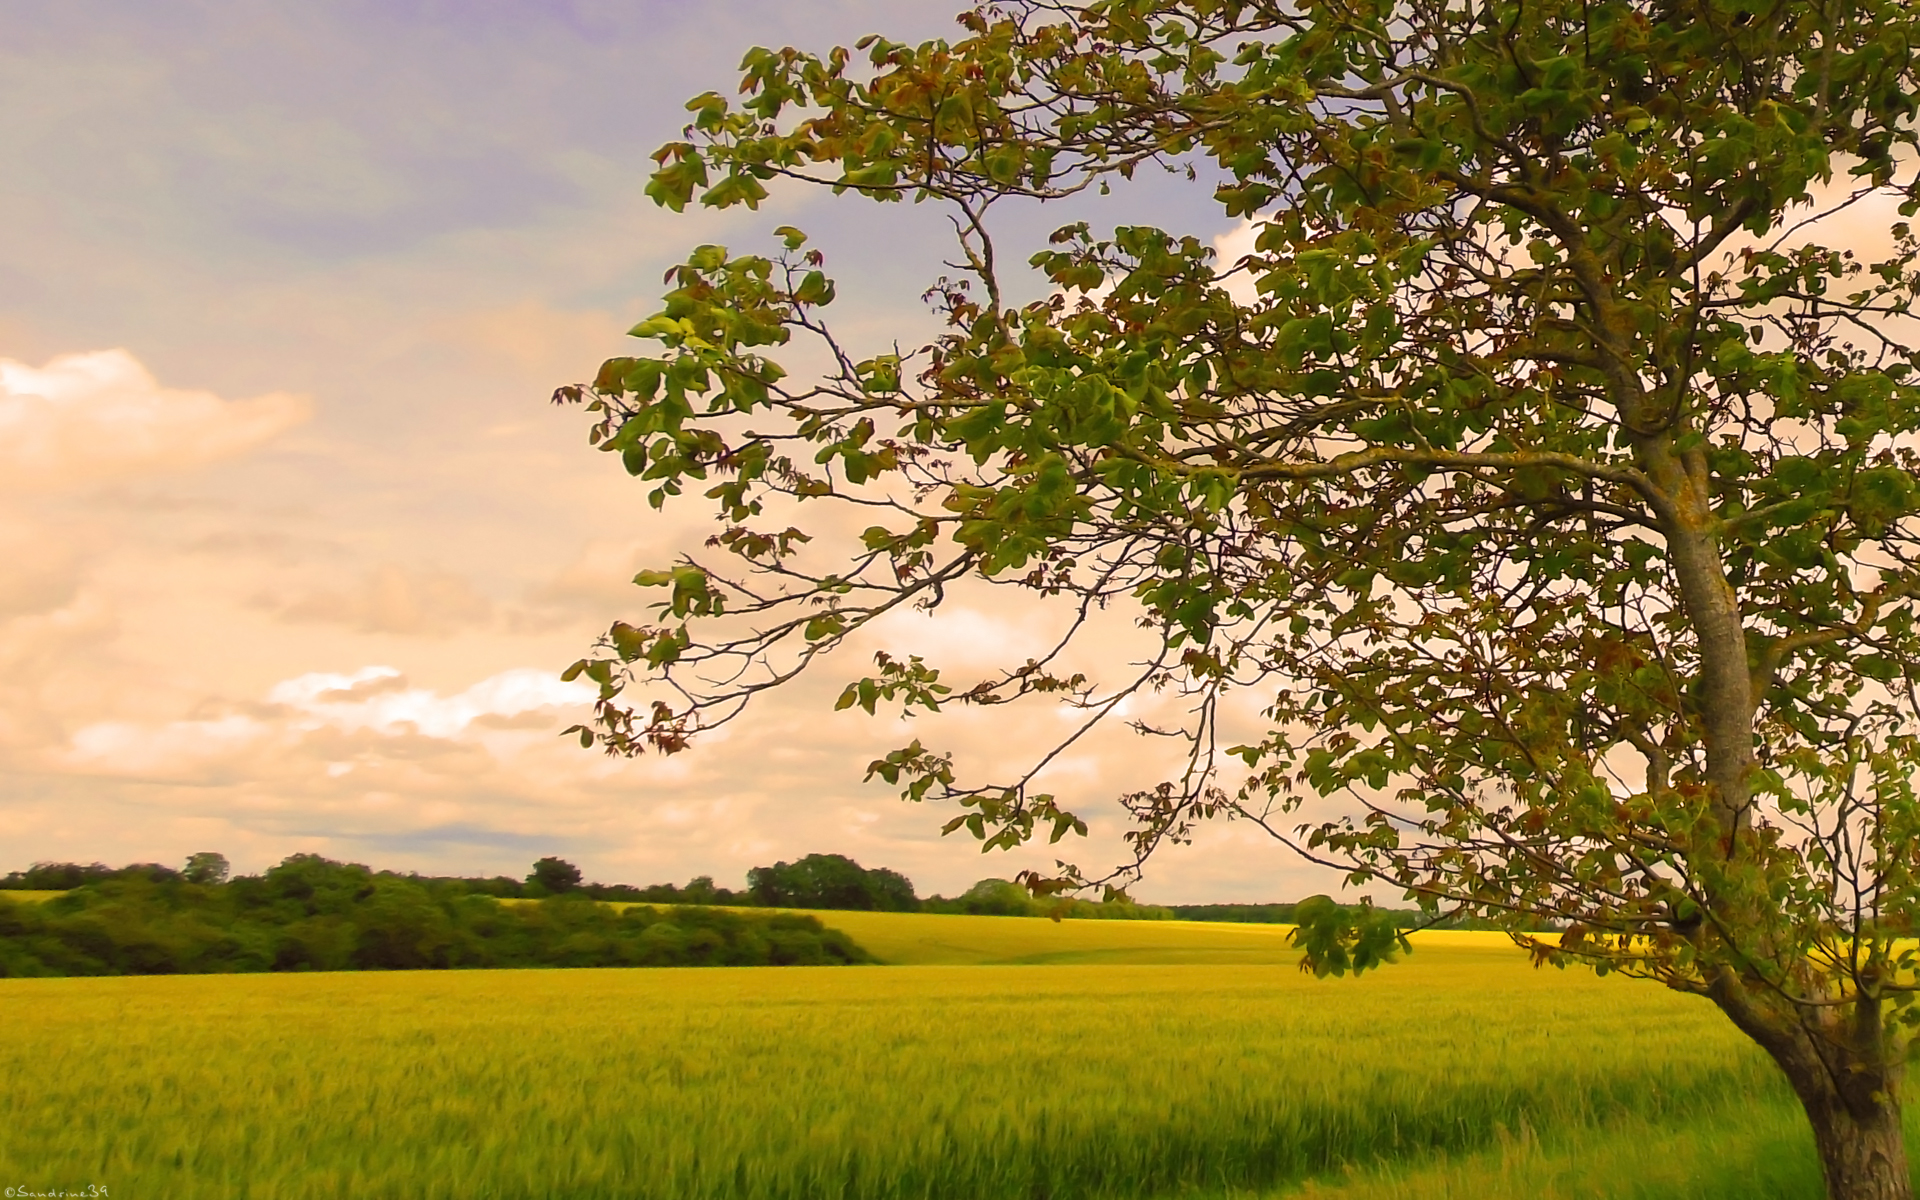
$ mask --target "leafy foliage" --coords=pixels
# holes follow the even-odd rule
[[[1354,974],[1394,961],[1401,953],[1411,953],[1411,944],[1393,914],[1365,905],[1355,908],[1343,907],[1325,896],[1311,896],[1294,906],[1295,929],[1291,940],[1305,952],[1301,967],[1319,976]]]
[[[143,878],[158,882],[181,874],[158,864],[138,863],[115,869],[99,862],[85,865],[73,863],[43,861],[34,863],[26,871],[12,871],[0,880],[0,890],[62,891],[112,879],[125,878]]]
[[[230,865],[225,856],[216,852],[199,852],[190,856],[181,875],[189,883],[205,885],[216,885],[225,882],[230,872]]]
[[[1710,998],[1779,1062],[1806,1102],[1835,1194],[1904,1194],[1895,1092],[1916,1020],[1920,815],[1913,788],[1920,665],[1920,380],[1915,379],[1917,12],[1906,0],[1303,0],[1099,0],[1077,8],[1033,1],[965,13],[959,41],[748,53],[737,104],[714,92],[694,99],[685,138],[661,148],[650,194],[666,207],[756,205],[781,178],[877,200],[941,204],[954,218],[958,271],[928,293],[948,329],[917,355],[845,348],[824,322],[836,289],[798,229],[770,256],[702,246],[671,273],[664,310],[633,329],[660,352],[609,361],[591,386],[560,390],[597,416],[591,436],[666,502],[694,486],[722,522],[711,550],[635,579],[669,591],[654,625],[617,624],[575,672],[602,685],[595,726],[575,731],[614,752],[675,751],[878,618],[970,578],[1137,613],[1160,650],[1139,672],[1104,682],[1065,672],[1059,652],[964,686],[918,656],[888,653],[842,694],[843,708],[1065,701],[1094,722],[1135,691],[1170,688],[1190,701],[1186,758],[1163,784],[1126,796],[1136,859],[1215,815],[1251,819],[1303,854],[1446,913],[1567,926],[1537,956],[1637,974]],[[1253,253],[1221,264],[1200,235],[1068,223],[1013,269],[988,217],[995,204],[1059,201],[1162,168],[1212,183],[1223,216],[1253,221]],[[949,756],[916,740],[868,768],[909,797],[957,804],[949,823],[996,847],[1085,830],[1033,777],[964,781]],[[1246,769],[1231,779],[1222,760],[1222,696],[1247,687],[1267,701],[1267,732],[1223,749]],[[878,522],[829,554],[798,515],[838,501]],[[1324,966],[1380,961],[1373,934],[1333,928],[1308,944]],[[800,384],[771,357],[798,336],[825,340],[834,369]],[[1297,812],[1313,796],[1344,797],[1351,817],[1308,823]],[[668,685],[631,704],[623,690],[642,675]],[[1090,882],[1070,866],[1039,891]]]
[[[529,889],[534,889],[535,895],[560,895],[579,888],[583,881],[583,875],[578,867],[557,857],[550,856],[537,860],[526,880]]]
[[[812,854],[793,862],[778,861],[774,866],[752,868],[747,875],[748,890],[756,904],[773,907],[897,911],[916,911],[920,907],[911,883],[905,876],[885,868],[866,869],[844,855]]]
[[[222,885],[127,875],[83,886],[42,904],[0,903],[0,976],[213,973],[268,971],[630,966],[831,964],[869,961],[843,933],[823,928],[815,918],[792,914],[747,915],[702,908],[611,907],[573,896],[513,905],[451,886],[336,863],[314,855],[295,855],[258,877],[241,877]]]
[[[1053,919],[1138,920],[1158,921],[1176,919],[1176,913],[1168,907],[1135,903],[1128,900],[1098,903],[1075,897],[1035,897],[1028,888],[1010,880],[989,878],[977,882],[960,896],[951,900],[936,896],[922,902],[921,909],[926,912],[1029,917],[1045,917]]]

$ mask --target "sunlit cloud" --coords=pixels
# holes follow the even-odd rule
[[[209,720],[174,721],[154,727],[128,722],[104,722],[79,729],[72,737],[73,757],[79,761],[137,774],[204,763],[249,748],[271,729],[267,723],[252,717],[237,714]]]
[[[457,739],[475,725],[491,730],[525,715],[546,718],[529,724],[543,729],[552,723],[556,710],[583,707],[597,694],[592,686],[562,682],[550,671],[524,667],[498,673],[449,696],[410,685],[397,668],[369,666],[350,673],[313,672],[282,681],[269,688],[264,707],[207,718],[151,723],[119,721],[93,723],[76,731],[70,740],[69,761],[110,773],[147,774],[204,767],[216,761],[236,758],[265,746],[293,747],[312,735],[328,733],[366,733],[388,738]],[[331,777],[346,773],[337,764],[326,771]]]
[[[144,474],[189,469],[250,450],[304,420],[310,412],[306,400],[280,392],[232,402],[206,391],[165,388],[130,352],[114,349],[58,356],[39,369],[10,359],[0,359],[0,489],[57,489]]]
[[[432,738],[454,738],[483,717],[513,717],[532,712],[590,704],[597,693],[592,685],[562,682],[553,672],[534,668],[515,669],[496,674],[448,697],[429,690],[408,686],[397,668],[371,665],[351,674],[311,673],[278,683],[268,692],[268,701],[295,710],[295,724],[306,729],[329,725],[348,731],[364,729],[393,734],[407,727]]]
[[[649,621],[662,591],[634,587],[633,573],[703,549],[713,513],[694,496],[655,512],[615,458],[588,449],[585,414],[546,403],[556,385],[588,379],[607,355],[645,351],[622,332],[660,304],[662,271],[703,241],[760,253],[783,221],[806,227],[840,283],[834,328],[864,353],[921,345],[938,323],[914,298],[943,271],[951,232],[927,207],[831,204],[785,189],[759,211],[661,213],[643,194],[651,148],[680,135],[684,99],[735,77],[740,48],[757,41],[849,42],[881,16],[896,37],[936,36],[951,26],[947,3],[610,7],[587,39],[540,5],[468,6],[247,7],[215,2],[219,20],[178,22],[123,2],[111,22],[62,5],[39,6],[0,86],[0,142],[13,168],[0,210],[18,236],[0,252],[0,790],[0,873],[38,858],[171,861],[210,848],[255,871],[298,849],[404,869],[521,872],[539,854],[564,853],[597,879],[649,882],[709,873],[737,887],[748,867],[815,851],[848,853],[947,891],[1070,853],[1104,866],[1112,843],[982,858],[970,838],[937,836],[951,809],[901,804],[864,766],[917,735],[954,754],[970,780],[1022,770],[1067,727],[1042,705],[957,709],[933,718],[831,710],[844,683],[872,670],[874,651],[922,654],[960,689],[1050,649],[1070,614],[1003,589],[954,589],[938,614],[899,613],[679,756],[614,759],[555,735],[584,716],[591,692],[556,677],[612,620]],[[1087,738],[1059,768],[1063,799],[1085,808],[1164,777],[1163,744],[1120,732]],[[1059,664],[1110,687],[1137,672],[1141,635],[1117,612]],[[807,512],[823,556],[870,521]],[[797,379],[828,360],[797,344],[781,351]],[[1220,899],[1215,851],[1187,892]],[[1196,228],[1225,225],[1202,188]]]

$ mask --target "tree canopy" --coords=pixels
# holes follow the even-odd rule
[[[692,488],[721,519],[709,547],[635,579],[668,591],[653,620],[617,624],[574,672],[602,685],[594,725],[574,731],[614,753],[679,750],[889,611],[938,605],[958,580],[983,580],[1056,598],[1074,614],[1131,605],[1160,647],[1141,669],[1100,681],[1058,668],[1062,651],[963,682],[910,652],[882,654],[840,706],[1068,703],[1096,721],[1141,689],[1175,689],[1189,704],[1184,764],[1126,798],[1136,861],[1215,815],[1254,820],[1302,853],[1446,912],[1567,924],[1537,955],[1646,976],[1709,998],[1779,1062],[1809,1109],[1833,1195],[1907,1195],[1896,1103],[1915,987],[1915,795],[1920,389],[1914,376],[1916,12],[1905,0],[1099,0],[995,5],[964,15],[954,41],[747,53],[737,96],[696,96],[685,138],[660,148],[649,194],[666,208],[755,206],[784,180],[876,201],[939,204],[953,217],[955,266],[927,292],[946,329],[920,352],[847,346],[825,320],[836,286],[800,229],[767,254],[701,246],[671,272],[664,309],[632,330],[658,350],[607,362],[591,385],[560,389],[661,506]],[[1001,208],[1091,196],[1160,169],[1189,178],[1257,232],[1250,255],[1223,263],[1201,231],[1072,222],[1016,253],[995,238]],[[964,780],[948,756],[915,740],[869,769],[913,798],[958,805],[947,825],[1002,847],[1086,828],[1069,804],[1021,779]],[[1223,746],[1221,697],[1251,687],[1268,705],[1265,735]],[[776,361],[800,338],[824,345],[830,369],[798,379]],[[857,541],[811,546],[833,524],[835,509],[872,514]],[[1308,796],[1346,796],[1350,816],[1311,824],[1293,815]],[[1335,931],[1319,961],[1379,947],[1376,931]]]
[[[548,856],[536,861],[525,881],[527,885],[538,888],[542,894],[559,895],[576,889],[582,884],[583,876],[579,868],[573,864],[555,856]]]
[[[890,911],[917,911],[920,906],[911,881],[901,874],[886,868],[864,868],[846,856],[834,854],[810,854],[792,862],[780,861],[771,866],[751,868],[747,875],[748,890],[755,904],[772,907]]]

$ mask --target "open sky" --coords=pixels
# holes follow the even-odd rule
[[[701,241],[770,249],[774,225],[803,225],[841,280],[840,327],[880,348],[931,328],[917,301],[945,247],[937,214],[782,190],[760,213],[672,215],[642,196],[653,148],[678,133],[687,96],[733,86],[739,53],[754,43],[823,49],[875,30],[903,40],[945,35],[957,0],[332,0],[300,5],[229,0],[0,0],[0,162],[0,646],[0,871],[44,859],[171,862],[214,849],[251,871],[305,850],[402,870],[523,873],[536,856],[561,854],[601,881],[652,882],[708,874],[737,887],[747,867],[820,850],[905,871],[925,895],[1053,856],[982,858],[971,840],[937,835],[944,816],[860,782],[865,762],[902,741],[897,721],[825,710],[872,646],[676,759],[612,762],[555,736],[584,713],[581,690],[557,679],[611,619],[644,615],[630,576],[706,535],[695,512],[653,514],[617,463],[588,449],[583,415],[547,404],[554,386],[587,379],[659,297],[662,270]],[[1168,853],[1138,894],[1163,901],[1280,899],[1328,886],[1258,835],[1226,828]],[[1049,614],[964,598],[897,644],[963,674],[971,658],[1043,638]],[[1161,778],[1130,740],[1115,738],[1062,763],[1052,784],[1099,818],[1111,796]],[[1107,225],[1146,218],[1208,237],[1232,232],[1200,187],[1154,183],[1086,214]],[[982,762],[1019,751],[1019,732],[980,712],[920,723],[912,732]],[[1110,816],[1079,855],[1092,868],[1114,855]]]

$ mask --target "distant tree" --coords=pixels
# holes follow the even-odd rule
[[[1177,905],[1169,906],[1179,919],[1184,920],[1208,922],[1290,924],[1294,919],[1295,903],[1254,904],[1224,903],[1220,904]]]
[[[1177,915],[1171,908],[1133,903],[1130,899],[1118,897],[1106,902],[1095,902],[1078,898],[1036,898],[1028,888],[1010,880],[991,878],[978,881],[961,896],[951,900],[935,897],[921,903],[922,911],[1002,916],[1043,916],[1055,919],[1152,920],[1175,920]]]
[[[940,208],[953,222],[952,272],[927,291],[947,327],[920,355],[842,342],[824,319],[836,287],[798,229],[770,256],[700,246],[672,271],[663,309],[633,329],[660,348],[606,362],[592,386],[561,390],[595,411],[592,439],[646,481],[651,505],[703,497],[720,523],[705,549],[636,576],[667,593],[652,622],[616,625],[573,671],[602,685],[592,739],[615,752],[675,751],[891,615],[996,583],[1062,600],[1063,617],[1126,604],[1151,642],[1140,669],[1092,684],[1051,655],[959,682],[892,648],[840,694],[843,707],[1065,700],[1088,722],[1135,693],[1182,694],[1186,722],[1145,728],[1187,752],[1159,784],[1126,796],[1135,860],[1217,814],[1246,816],[1303,853],[1429,908],[1502,920],[1543,959],[1637,974],[1711,1002],[1775,1060],[1803,1103],[1832,1197],[1909,1196],[1899,1096],[1920,1005],[1920,796],[1920,333],[1916,335],[1920,7],[1911,0],[1030,0],[968,12],[956,42],[748,52],[737,87],[694,97],[684,137],[660,148],[649,194],[668,208],[758,206],[773,181]],[[975,779],[916,739],[870,769],[995,847],[1085,829],[1071,808],[1035,785],[1044,755],[1009,777]],[[1099,194],[1163,172],[1195,182],[1216,211],[1188,230],[1088,223]],[[1396,943],[1391,928],[1326,904],[1322,962],[1378,963]],[[1049,239],[1014,244],[1036,224],[1012,205],[1077,204]],[[1241,217],[1253,220],[1245,256],[1217,262],[1210,238]],[[1232,735],[1229,694],[1265,705],[1264,729]],[[775,358],[797,337],[826,369],[795,379]],[[1307,822],[1300,804],[1334,796],[1351,819]],[[1542,918],[1568,922],[1561,937],[1526,938]],[[663,685],[622,698],[628,680],[651,672]]]
[[[1023,916],[1036,915],[1042,907],[1027,889],[1011,881],[997,878],[979,880],[959,898],[959,905],[962,912],[980,915]]]
[[[872,868],[867,870],[867,885],[876,909],[884,911],[913,911],[918,908],[919,902],[912,883],[907,877],[900,873],[887,868]]]
[[[159,863],[134,863],[118,869],[111,874],[114,879],[141,879],[156,883],[181,880],[183,876],[181,872]]]
[[[114,877],[115,869],[98,862],[87,865],[62,862],[41,861],[33,863],[26,871],[9,873],[5,882],[5,887],[26,890],[67,890]]]
[[[183,875],[187,882],[202,885],[217,885],[225,882],[229,875],[230,865],[224,855],[214,852],[200,852],[192,855],[187,860]]]
[[[456,942],[456,930],[444,906],[426,889],[396,876],[382,876],[375,879],[373,893],[361,901],[355,916],[358,928],[350,965],[360,969],[416,969],[443,968],[451,965]]]
[[[526,880],[528,885],[536,885],[549,895],[559,895],[573,890],[581,885],[583,878],[582,873],[578,867],[557,857],[550,856],[537,860]]]
[[[834,854],[811,854],[793,863],[779,862],[770,867],[755,867],[747,873],[748,890],[757,904],[776,907],[896,911],[912,911],[919,906],[909,879],[884,867],[869,871],[845,856]]]
[[[756,903],[750,893],[736,891],[716,885],[712,876],[696,876],[682,887],[667,882],[644,887],[595,885],[593,893],[597,899],[634,901],[659,904],[680,904],[714,906],[751,906]]]

